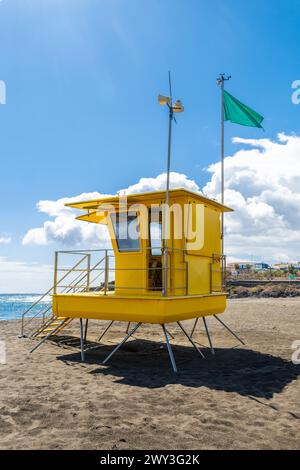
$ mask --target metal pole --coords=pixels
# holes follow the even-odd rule
[[[173,334],[172,335],[168,329],[166,329],[167,334],[174,340],[175,338]]]
[[[222,320],[215,315],[214,314],[214,318],[222,324],[242,345],[245,345],[245,342],[238,337]]]
[[[211,339],[207,325],[207,323],[205,317],[203,317],[203,322],[205,327],[206,333],[209,341],[210,349],[211,347],[211,352],[214,356],[215,353]]]
[[[177,322],[179,326],[183,332],[184,334],[194,347],[199,354],[200,354],[203,359],[205,359],[205,357],[201,350],[199,349],[192,339],[188,334],[180,322]]]
[[[225,201],[224,192],[224,164],[225,150],[224,127],[224,76],[222,76],[221,85],[221,202],[223,206]],[[224,267],[223,263],[224,247],[224,213],[222,210],[221,217],[221,253],[222,257],[221,266],[221,280],[222,286],[224,283]]]
[[[20,337],[23,338],[24,336],[24,315],[22,315],[21,328],[21,333]]]
[[[80,320],[80,338],[81,354],[81,360],[83,363],[85,359],[84,350],[84,340],[83,325],[83,321],[81,317]]]
[[[58,274],[57,270],[58,266],[58,253],[56,250],[55,254],[54,267],[54,279],[53,294],[55,295],[57,292],[57,278]]]
[[[106,333],[110,328],[113,325],[114,321],[113,319],[112,321],[110,321],[109,325],[106,327],[104,331],[98,339],[98,342],[100,342],[102,338],[103,338]]]
[[[199,316],[195,321],[193,328],[191,332],[191,333],[190,337],[192,338],[194,334],[196,327],[199,321]]]
[[[226,255],[223,255],[223,268],[224,276],[222,286],[222,292],[226,292],[227,286],[227,262]]]
[[[88,254],[87,261],[87,284],[86,291],[88,292],[90,288],[90,279],[91,263],[91,256],[92,255]]]
[[[224,97],[225,81],[229,81],[231,77],[221,73],[218,79],[218,84],[221,88],[221,202],[223,206],[225,202],[225,181],[224,183],[225,177],[224,165],[225,151],[225,140],[224,117]],[[221,254],[223,258],[224,253],[224,214],[222,211],[221,218]],[[222,283],[223,285],[224,270],[223,259],[222,257]]]
[[[104,295],[108,295],[107,294],[109,279],[109,259],[108,250],[105,250],[105,272],[104,289]]]
[[[104,364],[108,362],[109,360],[119,349],[135,332],[142,324],[141,322],[137,324],[129,334],[123,339],[121,343],[118,344],[115,348],[107,357],[102,363]]]
[[[171,100],[168,106],[169,108],[169,119],[168,142],[168,147],[167,168],[166,191],[166,195],[164,221],[164,258],[163,281],[163,295],[166,297],[168,294],[168,252],[167,241],[169,229],[169,200],[170,178],[170,174],[171,152],[172,132],[173,110],[172,90],[171,81],[171,74],[169,70],[169,80],[170,96]]]
[[[85,324],[84,339],[84,343],[86,343],[88,328],[88,324],[89,320],[87,318]]]
[[[185,261],[185,273],[186,289],[186,296],[190,295],[189,294],[189,283],[188,270],[189,266],[188,262]]]
[[[170,359],[173,369],[173,370],[176,374],[178,372],[175,360],[173,354],[171,346],[169,342],[168,335],[164,324],[162,324],[162,327],[164,334],[166,342],[169,355]]]
[[[225,79],[223,75],[220,81],[221,89],[221,203],[224,204],[224,152],[225,147],[224,142],[224,81]]]

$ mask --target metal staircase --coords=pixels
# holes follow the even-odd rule
[[[39,339],[44,337],[54,330],[56,332],[51,334],[53,335],[59,333],[59,332],[72,322],[72,318],[53,316],[47,321],[31,335],[32,338],[36,338]]]
[[[58,251],[55,254],[55,284],[22,314],[20,337],[26,337],[39,340],[39,343],[30,351],[32,352],[36,349],[48,338],[57,334],[70,324],[73,318],[62,317],[55,314],[52,309],[52,303],[50,304],[46,301],[47,297],[57,293],[69,293],[88,292],[96,289],[100,291],[104,289],[99,281],[99,277],[105,272],[105,268],[100,266],[105,262],[105,257],[100,259],[91,267],[91,254],[84,252],[72,252],[76,256],[80,255],[80,259],[70,268],[64,268],[58,269]],[[57,275],[58,271],[64,271],[63,275],[59,280]],[[92,273],[96,273],[95,278],[91,278]]]

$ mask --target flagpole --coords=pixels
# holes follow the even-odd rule
[[[217,82],[221,89],[221,202],[223,206],[225,202],[225,171],[224,167],[225,151],[225,128],[224,123],[225,125],[224,112],[224,97],[225,81],[230,80],[231,76],[227,76],[224,74],[220,74],[219,79],[218,77]],[[224,212],[222,212],[221,217],[221,244],[222,266],[222,286],[224,283],[224,240]]]

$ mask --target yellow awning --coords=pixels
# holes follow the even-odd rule
[[[119,196],[108,197],[65,204],[68,207],[92,211],[92,213],[81,216],[80,220],[87,220],[87,217],[97,217],[96,212],[100,207],[101,213],[109,212],[113,210],[113,208],[122,206],[123,203],[125,209],[126,205],[139,204],[143,204],[150,205],[155,202],[164,202],[166,197],[166,191],[156,191],[154,192],[140,193],[123,196],[117,195]],[[200,203],[217,208],[221,212],[232,212],[232,209],[200,194],[184,189],[170,189],[170,202],[175,199],[183,196],[191,198]],[[89,221],[93,222],[90,218]]]
[[[91,223],[95,223],[100,224],[107,225],[107,213],[102,212],[98,211],[92,211],[90,212],[89,212],[80,216],[76,217],[77,220],[86,221]]]

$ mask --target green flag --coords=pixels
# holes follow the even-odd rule
[[[261,124],[265,118],[235,98],[226,91],[224,89],[224,120],[227,121],[245,126],[255,127],[262,128]]]

